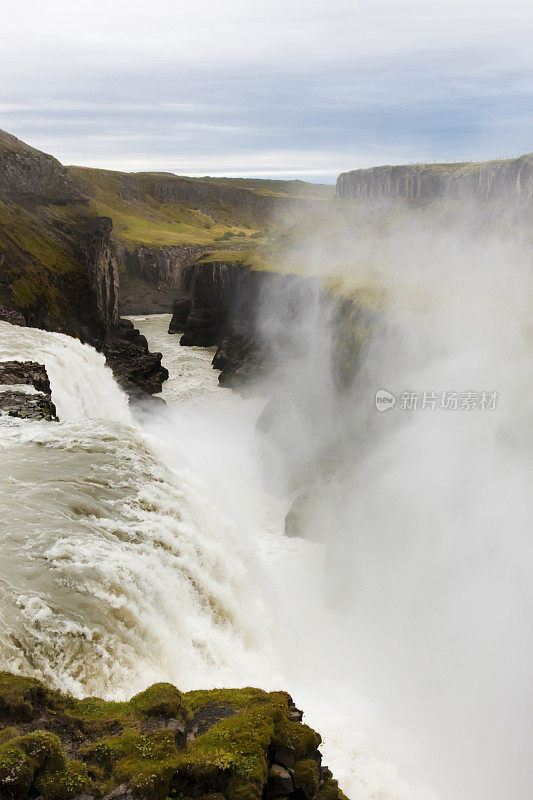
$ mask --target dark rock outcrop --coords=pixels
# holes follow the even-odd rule
[[[216,262],[192,265],[187,271],[182,286],[188,293],[179,297],[175,302],[168,333],[182,333],[180,344],[187,346],[218,346],[212,365],[221,371],[219,382],[225,386],[242,384],[253,375],[257,378],[262,364],[266,366],[267,355],[262,352],[256,329],[260,300],[261,289],[266,273],[254,272],[238,264]]]
[[[321,765],[320,736],[309,727],[290,717],[295,705],[285,692],[266,692],[253,688],[179,692],[172,684],[157,683],[124,703],[102,701],[94,697],[78,700],[46,688],[40,681],[3,672],[0,676],[0,797],[6,800],[30,800],[39,796],[46,800],[68,800],[98,798],[113,800],[164,800],[168,797],[199,798],[206,800],[261,800],[280,797],[292,800],[347,800],[329,771]],[[289,768],[275,761],[275,755],[285,747],[294,749],[294,764]]]
[[[169,326],[169,333],[171,334],[184,332],[186,323],[192,308],[192,297],[180,296],[174,300],[172,311],[172,317]]]
[[[0,320],[16,325],[24,327],[26,325],[26,321],[22,313],[15,309],[9,309],[4,306],[0,305]]]
[[[0,363],[0,384],[11,387],[7,389],[0,388],[0,414],[27,419],[57,421],[56,409],[51,397],[51,389],[45,366],[34,362],[21,362],[11,361]],[[12,387],[17,385],[35,388],[35,392],[16,391]]]
[[[64,205],[70,203],[83,203],[87,202],[76,186],[69,178],[67,169],[55,158],[28,145],[4,131],[0,130],[0,196],[16,203],[49,203],[57,205]]]
[[[11,361],[7,362],[0,362],[0,384],[24,384],[31,385],[38,391],[50,395],[51,391],[49,379],[45,366],[35,362],[24,362]]]
[[[169,378],[168,370],[161,365],[162,353],[150,353],[146,338],[136,329],[130,320],[120,319],[116,327],[109,332],[103,343],[102,349],[108,363],[112,369],[117,380],[124,390],[134,399],[142,399],[138,390],[150,395],[161,391],[163,382]]]
[[[24,419],[33,419],[40,420],[57,421],[56,411],[55,406],[48,397],[41,393],[29,394],[17,391],[0,391],[0,414],[6,414],[13,417],[18,417]]]

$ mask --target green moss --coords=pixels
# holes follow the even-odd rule
[[[34,776],[34,765],[31,760],[16,743],[10,743],[0,748],[0,797],[8,798],[11,797],[15,798],[24,797],[28,795]]]
[[[273,741],[274,745],[284,745],[293,747],[295,750],[295,755],[297,759],[305,759],[312,755],[318,748],[321,742],[321,736],[305,724],[300,723],[285,719],[282,719],[276,727],[275,734]]]
[[[331,778],[328,778],[318,792],[318,800],[348,800],[342,791],[339,789],[337,781]]]
[[[19,306],[23,308],[33,305],[38,297],[38,293],[34,284],[29,279],[20,277],[16,279],[11,285],[11,289],[16,300]]]
[[[166,683],[159,683],[153,685],[144,691],[132,698],[129,704],[131,708],[147,715],[157,715],[176,716],[179,714],[182,704],[182,694],[172,684]]]
[[[169,683],[155,684],[126,702],[108,702],[95,698],[75,699],[46,688],[38,681],[0,673],[0,722],[6,732],[0,742],[0,799],[25,800],[40,793],[47,800],[68,800],[84,792],[101,797],[123,782],[130,785],[135,797],[152,799],[201,797],[221,800],[261,800],[264,794],[271,754],[276,745],[284,742],[295,748],[302,786],[311,786],[315,778],[309,767],[321,738],[308,727],[289,719],[288,695],[283,692],[266,692],[253,688],[191,691],[183,694]],[[49,728],[19,735],[18,724]],[[186,727],[197,734],[189,741],[184,734]],[[325,800],[337,800],[341,796],[333,794]]]
[[[65,769],[58,771],[48,771],[38,778],[35,783],[37,789],[46,800],[70,800],[80,794],[90,787],[90,783],[85,764],[75,761],[71,761],[66,765]]]
[[[18,732],[16,728],[12,726],[8,726],[0,729],[0,747],[6,743],[17,736]]]
[[[5,672],[0,672],[0,724],[5,724],[23,722],[31,719],[46,700],[47,693],[40,681],[28,677],[18,676]]]
[[[17,740],[19,745],[24,751],[34,762],[38,770],[47,770],[53,772],[64,770],[66,766],[66,761],[61,742],[58,736],[47,731],[36,731],[21,737]]]
[[[80,762],[67,761],[59,737],[47,731],[37,731],[18,737],[0,747],[0,797],[26,797],[30,792],[32,785],[47,800],[69,800],[84,790],[89,782],[85,765]]]
[[[317,762],[313,759],[305,759],[296,763],[294,769],[294,783],[297,788],[303,790],[307,797],[315,797],[319,787],[319,772]]]

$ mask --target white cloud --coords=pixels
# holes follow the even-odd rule
[[[25,0],[16,4],[0,3],[0,126],[65,159],[110,164],[137,163],[141,169],[156,169],[160,161],[197,165],[200,173],[228,170],[235,172],[270,170],[273,166],[261,166],[264,153],[286,153],[276,174],[333,170],[366,164],[370,147],[378,162],[423,158],[483,157],[530,148],[525,131],[531,121],[523,109],[532,108],[533,8],[529,0],[511,0],[505,4],[491,0],[263,0],[153,0],[148,4],[143,0]],[[325,158],[319,167],[295,158],[300,151]],[[91,138],[98,128],[100,139]]]
[[[414,53],[482,46],[486,50],[493,50],[503,62],[532,63],[530,42],[533,25],[533,9],[530,2],[511,0],[505,4],[491,0],[281,0],[233,0],[229,3],[212,0],[155,0],[148,4],[142,0],[51,0],[26,0],[17,4],[4,4],[0,25],[2,44],[0,59],[4,65],[18,65],[23,71],[33,69],[41,62],[45,68],[70,71],[78,66],[94,68],[125,67],[132,64],[220,62],[283,65],[292,63],[391,57]]]

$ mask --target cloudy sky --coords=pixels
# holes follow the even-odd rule
[[[194,175],[242,175],[292,177],[331,182],[340,171],[377,164],[429,160],[467,160],[516,155],[533,150],[533,4],[528,0],[260,0],[21,0],[16,3],[0,0],[0,127],[70,163],[128,170],[162,170]]]

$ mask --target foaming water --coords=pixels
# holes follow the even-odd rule
[[[162,362],[169,372],[169,378],[163,385],[161,396],[165,401],[174,402],[182,400],[194,400],[223,391],[218,385],[218,377],[219,371],[212,368],[211,364],[216,348],[179,347],[180,334],[168,334],[168,328],[171,317],[170,313],[145,316],[134,316],[128,317],[147,338],[151,351],[161,352],[163,356]]]
[[[78,421],[103,417],[119,421],[125,424],[131,424],[131,417],[126,396],[117,388],[110,369],[105,366],[105,358],[93,348],[65,335],[16,326],[0,320],[0,360],[37,361],[45,365],[49,376],[53,397],[60,420]]]
[[[4,667],[44,678],[50,685],[79,694],[127,695],[162,677],[186,687],[247,682],[244,676],[257,673],[261,661],[269,658],[269,618],[250,585],[247,545],[213,505],[201,482],[181,458],[181,470],[166,467],[160,456],[161,444],[132,425],[126,400],[98,353],[68,337],[1,324],[1,356],[5,359],[32,359],[46,363],[59,415],[75,421],[55,423],[2,419],[0,445],[2,453],[0,510],[2,531],[0,656]],[[242,615],[241,603],[250,611]]]
[[[0,419],[0,543],[0,667],[42,678],[50,685],[80,695],[124,698],[157,680],[170,680],[184,690],[201,687],[259,685],[266,689],[287,688],[306,711],[306,720],[324,734],[324,757],[352,800],[424,800],[431,795],[399,773],[394,758],[405,762],[406,737],[383,724],[370,704],[358,695],[357,686],[337,685],[316,672],[325,659],[342,659],[342,635],[328,614],[324,578],[325,550],[323,545],[283,536],[284,504],[264,491],[260,449],[254,431],[264,403],[218,389],[210,352],[179,347],[176,337],[167,336],[168,314],[136,322],[173,374],[165,391],[167,410],[135,426],[125,399],[99,354],[69,337],[0,323],[1,359],[32,359],[46,363],[61,423]]]

